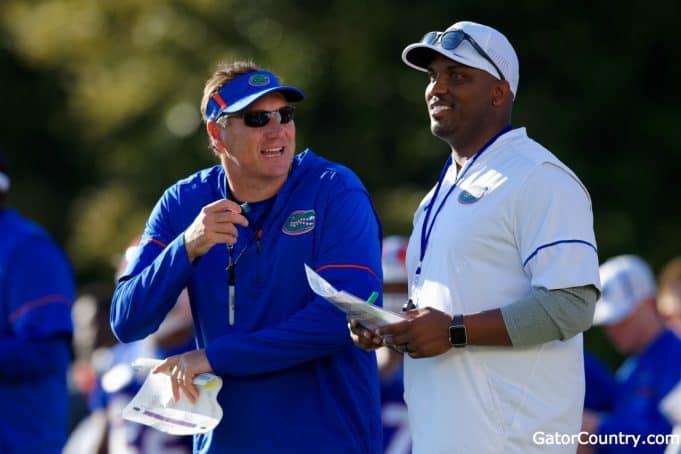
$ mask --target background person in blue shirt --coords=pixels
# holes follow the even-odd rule
[[[6,164],[0,155],[0,314],[0,400],[0,453],[59,453],[67,438],[68,410],[67,371],[71,358],[71,338],[72,334],[71,307],[75,293],[71,267],[63,253],[43,229],[6,206],[10,182]]]
[[[376,350],[381,386],[381,398],[383,429],[383,445],[385,454],[406,454],[411,453],[411,439],[407,408],[404,398],[404,377],[403,354],[387,347],[383,347]],[[382,265],[384,281],[383,288],[383,307],[393,312],[400,313],[408,298],[408,281],[405,261],[408,238],[403,236],[392,235],[384,238],[382,244]]]
[[[93,363],[94,383],[88,395],[88,401],[91,412],[70,435],[63,454],[101,453],[154,454],[188,454],[193,451],[192,436],[176,436],[162,432],[154,428],[124,419],[122,414],[123,410],[142,387],[147,374],[133,370],[132,363],[139,358],[153,358],[160,359],[195,349],[191,312],[186,290],[180,294],[177,302],[154,333],[143,340],[124,344],[118,343],[98,352]],[[116,274],[116,280],[126,268],[130,259],[136,255],[140,240],[139,236],[133,240],[122,255]],[[108,317],[110,310],[107,306],[106,330],[110,331]],[[79,338],[78,329],[84,330],[84,326],[76,324],[76,338]],[[82,304],[79,298],[74,305]],[[81,338],[87,336],[81,332]]]
[[[614,375],[607,365],[594,355],[585,349],[584,354],[585,392],[584,408],[592,411],[601,412],[609,411],[612,407],[614,395],[614,391],[616,387]]]
[[[343,313],[310,291],[304,271],[305,262],[336,287],[365,298],[381,290],[380,227],[368,193],[354,173],[307,150],[295,156],[295,127],[291,102],[303,100],[303,93],[295,87],[282,86],[274,74],[245,61],[221,65],[206,83],[201,107],[211,147],[221,164],[198,172],[169,187],[150,214],[138,253],[120,279],[112,301],[111,320],[113,331],[121,341],[128,342],[146,337],[156,329],[184,287],[188,288],[198,350],[169,357],[155,372],[169,372],[175,397],[184,392],[193,400],[198,390],[190,383],[199,372],[218,373],[224,382],[218,399],[225,415],[213,433],[195,436],[195,452],[354,452],[373,453],[381,451],[379,385],[375,355],[353,347]]]
[[[630,355],[617,372],[612,408],[609,412],[599,413],[585,410],[583,430],[603,436],[610,434],[640,435],[642,442],[649,434],[658,435],[670,434],[672,425],[659,410],[659,403],[681,379],[681,338],[664,326],[656,307],[656,289],[654,276],[650,268],[641,258],[630,255],[622,255],[610,259],[600,266],[601,281],[603,287],[601,299],[597,302],[594,318],[594,325],[604,325],[607,336],[621,354]],[[627,445],[605,444],[581,448],[581,452],[587,452],[591,448],[600,453],[620,452],[664,452],[665,444],[640,444],[636,449],[631,443]]]

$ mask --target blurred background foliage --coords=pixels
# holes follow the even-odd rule
[[[575,170],[591,191],[600,258],[631,252],[645,257],[657,271],[667,259],[680,253],[679,175],[681,168],[681,112],[676,85],[681,78],[679,20],[681,7],[677,0],[652,0],[647,2],[502,0],[479,1],[331,0],[324,2],[305,0],[3,0],[0,4],[0,147],[10,160],[13,185],[9,203],[48,228],[70,254],[81,286],[96,281],[111,282],[116,259],[133,237],[141,232],[149,211],[166,186],[196,170],[214,164],[198,111],[203,84],[219,60],[251,58],[307,91],[307,100],[298,107],[298,149],[309,147],[356,170],[372,193],[387,234],[409,234],[413,209],[434,181],[449,151],[446,145],[430,135],[423,97],[426,77],[404,66],[399,56],[404,46],[431,30],[441,30],[458,20],[473,20],[493,25],[507,35],[520,55],[521,79],[513,120]]]

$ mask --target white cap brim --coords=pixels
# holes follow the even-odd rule
[[[465,41],[455,49],[458,50],[471,51],[472,57],[461,52],[456,52],[450,51],[438,46],[422,43],[414,43],[407,46],[402,53],[402,59],[404,63],[413,68],[424,72],[428,72],[428,66],[435,56],[434,54],[439,54],[449,59],[470,67],[484,71],[488,73],[497,79],[501,80],[497,70],[483,57],[478,54],[469,43]]]
[[[280,86],[276,87],[271,87],[243,98],[223,110],[224,113],[236,113],[246,108],[259,99],[271,93],[277,92],[281,93],[288,102],[298,102],[304,100],[304,95],[302,91],[295,87],[291,86]]]

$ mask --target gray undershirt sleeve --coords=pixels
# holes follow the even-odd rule
[[[512,344],[516,347],[531,346],[555,340],[563,340],[568,339],[586,330],[591,326],[596,302],[599,296],[599,291],[592,285],[551,290],[541,287],[533,287],[531,291],[526,297],[500,309]]]

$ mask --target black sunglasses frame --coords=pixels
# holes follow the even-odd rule
[[[288,105],[273,111],[258,110],[248,111],[244,111],[232,114],[225,114],[224,117],[239,117],[243,118],[244,124],[249,127],[254,128],[261,128],[267,125],[274,116],[278,117],[279,123],[282,124],[286,124],[293,120],[296,107]]]
[[[462,30],[452,30],[444,32],[434,31],[426,33],[421,40],[422,43],[430,45],[436,45],[439,43],[440,47],[446,50],[452,50],[458,47],[464,40],[469,42],[477,52],[493,66],[500,76],[501,80],[506,80],[502,72],[492,59],[476,41],[468,34]]]

